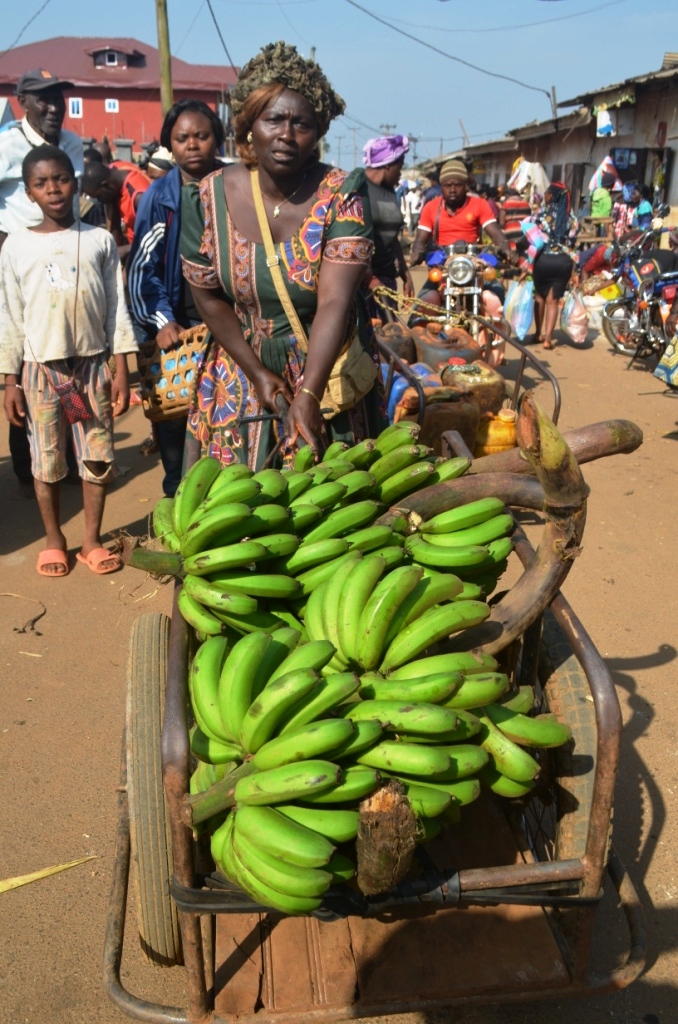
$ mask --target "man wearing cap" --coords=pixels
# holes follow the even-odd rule
[[[509,243],[499,226],[497,219],[487,201],[478,196],[468,194],[468,170],[461,159],[453,159],[446,162],[440,170],[441,197],[435,198],[424,205],[412,249],[410,265],[414,266],[422,261],[432,239],[434,246],[445,247],[462,240],[472,244],[478,244],[484,230],[501,252],[510,257],[511,252]]]
[[[16,87],[16,95],[25,114],[24,118],[0,134],[0,247],[10,232],[20,227],[33,227],[42,221],[41,209],[26,196],[21,173],[22,160],[32,148],[48,143],[56,145],[70,156],[78,179],[83,173],[83,147],[81,139],[75,133],[61,129],[65,113],[64,90],[72,88],[72,83],[60,80],[48,70],[34,69],[22,75]]]
[[[26,194],[22,178],[22,161],[33,148],[47,143],[56,145],[69,156],[79,179],[83,171],[83,145],[78,135],[61,129],[65,113],[64,90],[72,88],[72,83],[60,80],[48,70],[34,69],[23,74],[16,87],[16,95],[26,116],[0,133],[0,248],[11,231],[38,225],[43,220],[41,210]],[[32,490],[33,484],[30,454],[25,429],[10,424],[10,450],[14,472],[23,486]]]

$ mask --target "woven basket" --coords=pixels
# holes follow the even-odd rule
[[[159,349],[155,340],[142,344],[137,354],[137,359],[140,376],[140,391],[145,416],[154,422],[179,418],[187,415],[197,381],[198,371],[208,336],[208,330],[203,323],[181,332],[175,346],[164,350]]]

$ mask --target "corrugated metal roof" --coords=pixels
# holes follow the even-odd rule
[[[605,93],[621,89],[632,84],[645,84],[666,81],[678,76],[678,64],[664,67],[660,70],[629,78],[623,81],[591,90],[574,98],[557,103],[559,108],[578,105],[584,105],[589,106],[595,97],[604,95]]]
[[[71,81],[79,88],[103,85],[107,88],[159,89],[159,62],[157,49],[133,38],[123,37],[56,37],[18,47],[0,55],[0,84],[15,84],[25,71],[38,67],[49,69],[61,79]],[[173,56],[172,61],[172,79],[174,90],[214,91],[227,90],[236,82],[237,69],[229,66],[189,64]],[[95,67],[93,57],[94,53],[108,50],[115,51],[138,57],[142,66],[125,67],[106,65]]]
[[[517,140],[511,135],[466,146],[464,149],[464,154],[478,154],[488,152],[503,152],[515,150],[517,146]]]

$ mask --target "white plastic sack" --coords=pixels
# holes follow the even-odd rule
[[[582,293],[577,289],[573,289],[566,297],[561,314],[560,327],[571,339],[576,344],[583,344],[586,340],[588,332],[588,314]]]
[[[523,193],[526,189],[530,189],[530,196],[537,192],[543,197],[551,181],[540,163],[523,160],[518,166],[508,181],[509,187],[516,189],[519,193]]]
[[[509,286],[505,307],[505,315],[511,327],[512,331],[520,341],[524,340],[528,333],[532,323],[534,307],[534,293],[532,279],[521,282],[514,281]]]

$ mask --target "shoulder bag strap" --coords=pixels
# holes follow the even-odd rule
[[[279,264],[280,260],[276,253],[270,227],[264,206],[257,168],[251,172],[252,190],[255,208],[266,254],[266,263],[269,269],[279,299],[291,326],[298,343],[304,354],[308,349],[308,339],[287,290]]]

